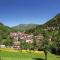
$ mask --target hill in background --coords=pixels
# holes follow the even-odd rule
[[[23,32],[27,30],[33,29],[37,27],[39,25],[37,24],[19,24],[19,25],[12,27],[14,29],[18,31]]]

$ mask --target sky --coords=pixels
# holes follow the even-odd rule
[[[43,24],[49,20],[57,14],[60,13],[60,0],[0,0],[0,22],[1,22],[6,25],[11,27],[14,26],[21,24]]]

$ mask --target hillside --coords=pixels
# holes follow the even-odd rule
[[[7,32],[15,31],[15,30],[7,26],[2,23],[0,23],[0,31]]]
[[[14,29],[18,31],[21,31],[22,32],[30,29],[37,28],[35,27],[39,25],[35,24],[19,24],[19,25],[12,27]]]
[[[50,20],[43,25],[51,27],[53,26],[54,27],[60,26],[60,14],[58,14]]]
[[[10,40],[10,35],[9,37],[10,32],[16,31],[14,30],[13,29],[9,27],[4,25],[5,24],[0,23],[0,44],[2,44],[9,45],[11,41]]]
[[[60,14],[57,14],[57,15],[44,24],[42,25],[38,25],[36,28],[28,30],[27,32],[26,30],[26,33],[30,33],[39,34],[39,32],[42,33],[44,29],[49,30],[50,29],[51,30],[56,29],[54,30],[60,31],[59,26],[60,28]]]

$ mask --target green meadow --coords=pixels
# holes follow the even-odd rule
[[[16,52],[6,51],[0,50],[0,60],[44,60],[44,53],[36,53],[29,51],[31,52],[27,51],[29,52],[22,52],[20,51]],[[55,55],[50,53],[49,51],[48,54],[48,60],[60,60],[60,56]]]

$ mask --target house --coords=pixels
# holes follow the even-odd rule
[[[4,45],[0,45],[0,48],[6,48],[6,46]]]

